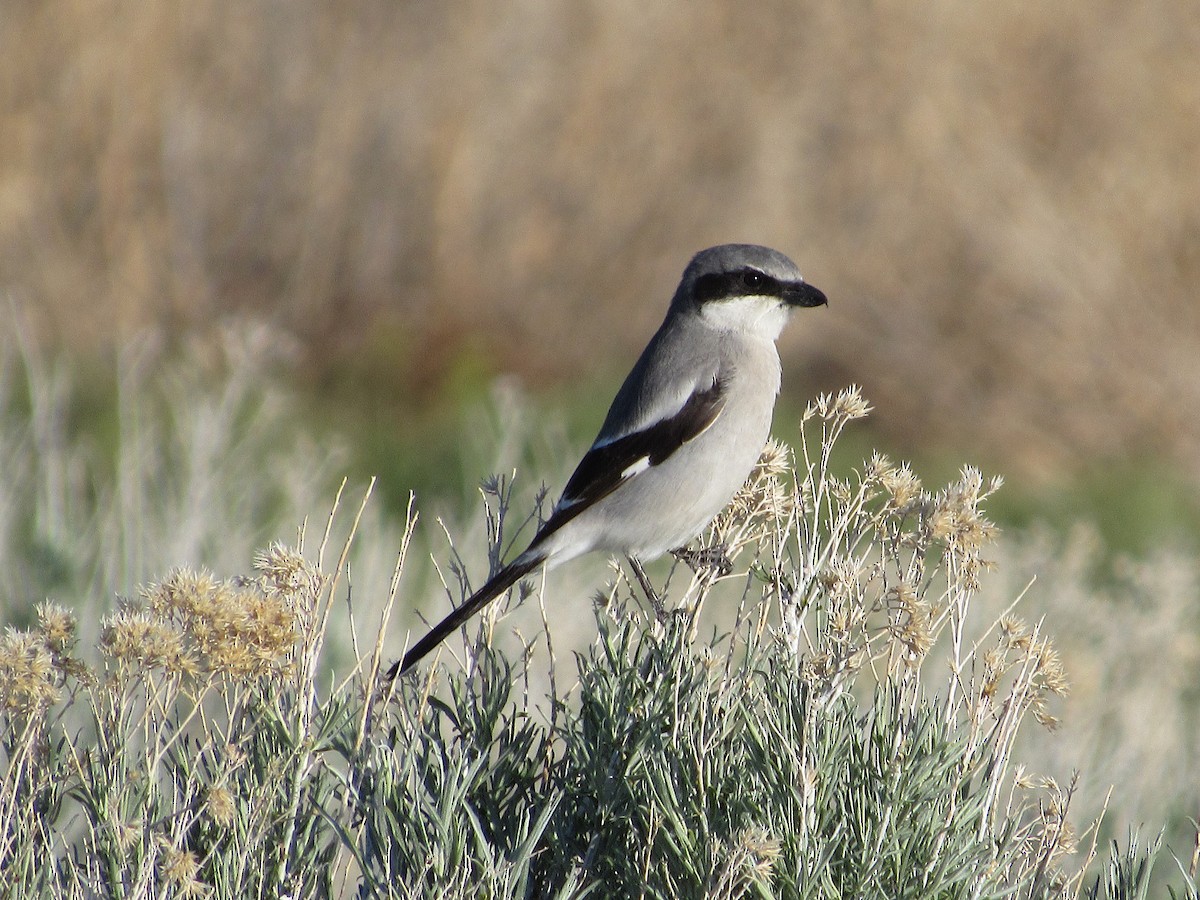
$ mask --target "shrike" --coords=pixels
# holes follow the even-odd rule
[[[775,344],[793,308],[826,305],[826,295],[803,280],[797,266],[780,252],[761,246],[729,243],[699,252],[687,265],[664,320],[617,393],[595,441],[570,478],[550,517],[542,524],[527,549],[500,570],[406,653],[388,672],[388,679],[408,670],[476,612],[541,565],[550,568],[595,549],[626,555],[643,586],[648,588],[640,563],[687,544],[724,508],[749,475],[767,441],[782,371]]]

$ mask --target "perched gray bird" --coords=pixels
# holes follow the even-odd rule
[[[664,320],[618,392],[595,441],[570,478],[559,501],[526,550],[500,570],[416,644],[388,673],[389,679],[408,670],[464,622],[523,577],[544,565],[549,568],[595,549],[626,555],[644,589],[653,596],[640,564],[689,543],[724,508],[749,475],[767,441],[782,371],[775,344],[793,308],[826,305],[824,293],[804,282],[796,265],[780,252],[761,246],[729,243],[699,252],[686,268]]]

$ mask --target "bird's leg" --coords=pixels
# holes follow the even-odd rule
[[[671,551],[672,555],[678,560],[689,566],[694,572],[699,573],[701,569],[711,568],[715,570],[719,576],[727,576],[733,571],[733,563],[727,554],[727,548],[723,546],[715,546],[696,549],[682,547]]]
[[[636,557],[629,555],[627,560],[639,584],[655,612],[656,619],[661,622],[665,620],[666,612],[663,601],[651,584],[640,562]]]

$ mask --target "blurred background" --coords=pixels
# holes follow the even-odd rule
[[[1109,780],[1161,779],[1127,788],[1118,808],[1158,827],[1197,815],[1197,552],[1200,517],[1200,20],[1193,4],[1166,0],[1040,4],[733,2],[486,2],[8,0],[0,8],[0,288],[5,304],[6,473],[0,525],[12,558],[0,608],[15,619],[47,593],[72,594],[82,554],[114,570],[84,586],[112,596],[174,564],[245,565],[256,540],[318,509],[341,473],[381,475],[385,511],[401,510],[413,487],[436,509],[477,509],[474,487],[485,474],[533,457],[553,493],[596,428],[614,389],[660,318],[691,253],[725,240],[764,243],[785,251],[830,298],[830,308],[798,317],[780,345],[786,369],[777,432],[793,439],[799,410],[812,394],[859,382],[876,409],[859,441],[911,459],[932,484],[966,460],[1009,479],[996,505],[1014,592],[1039,573],[1025,614],[1064,636],[1068,670],[1080,678],[1079,720],[1095,725],[1122,684],[1138,683],[1106,732],[1123,750],[1086,737],[1100,767],[1131,752]],[[81,510],[112,546],[79,549]],[[496,448],[518,419],[516,450]]]
[[[944,2],[702,4],[391,2],[13,2],[0,12],[0,270],[5,292],[35,309],[39,332],[82,353],[102,352],[138,328],[206,329],[233,312],[267,318],[302,348],[295,375],[313,388],[385,395],[366,403],[435,404],[456,379],[514,373],[532,388],[623,371],[658,322],[682,265],[700,247],[731,240],[767,243],[791,255],[833,301],[828,315],[810,317],[787,338],[788,393],[796,398],[859,381],[878,407],[873,424],[903,446],[983,453],[1007,469],[1045,474],[1098,461],[1155,457],[1200,478],[1200,19],[1190,3],[967,4]]]

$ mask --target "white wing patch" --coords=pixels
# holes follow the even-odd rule
[[[651,464],[650,456],[647,455],[640,458],[623,470],[621,474],[622,479],[628,479],[639,473],[648,469]]]

